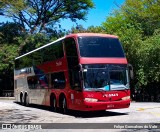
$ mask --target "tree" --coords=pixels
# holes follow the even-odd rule
[[[143,31],[145,37],[146,36],[153,35],[155,29],[158,29],[160,26],[160,22],[159,24],[160,18],[160,1],[158,0],[126,0],[126,1],[123,6],[122,5],[121,11],[126,19],[127,17],[129,21],[130,19],[130,24],[131,22],[133,26],[134,25],[140,24],[141,27]]]
[[[10,22],[12,23],[6,22],[8,23],[4,23],[0,24],[0,44],[6,43],[10,44],[14,43],[18,43],[17,40],[18,42],[18,37],[22,37],[24,34],[21,30],[21,26],[17,23]]]
[[[69,0],[19,0],[16,2],[12,0],[10,1],[12,2],[3,0],[2,1],[1,3],[4,5],[1,7],[1,13],[0,15],[3,15],[8,17],[13,18],[13,20],[21,24],[21,25],[24,29],[28,29],[32,32],[30,33],[39,32],[46,29],[46,27],[50,25],[55,26],[60,20],[65,19],[70,19],[75,22],[78,18],[80,21],[80,19],[84,20],[88,10],[94,6],[91,0],[73,0],[75,1]],[[3,14],[2,12],[3,10]]]
[[[8,23],[4,23],[0,25],[0,75],[4,74],[3,77],[5,77],[7,75],[12,75],[13,77],[14,62],[14,58],[18,56],[19,43],[19,39],[24,37],[21,36],[23,36],[20,31],[21,31],[19,25],[20,24],[14,23],[10,23],[6,22]]]
[[[32,35],[28,34],[23,34],[21,31],[21,27],[20,29],[19,24],[13,23],[4,23],[0,25],[0,84],[1,88],[0,90],[13,90],[13,84],[14,71],[14,62],[15,58],[22,54],[39,47],[49,42],[50,41],[52,41],[52,38],[48,38],[48,36],[44,34],[41,33]]]
[[[104,31],[101,26],[90,26],[87,28],[85,28],[81,25],[77,25],[76,27],[72,27],[71,29],[72,30],[68,32],[71,33],[103,33]]]
[[[141,84],[147,85],[147,83],[151,83],[160,82],[160,51],[160,29],[154,32],[153,36],[150,37],[143,41],[144,42],[140,45],[138,55],[139,62],[138,67],[138,77]]]
[[[9,8],[11,7],[14,7],[15,8],[14,11],[18,10],[16,11],[24,9],[25,7],[23,0],[15,0],[17,1],[13,0],[1,0],[0,3],[0,15],[3,15],[9,17],[11,16],[9,14],[5,14],[5,12],[4,12],[6,7],[7,7],[9,11],[13,11]]]
[[[33,50],[42,46],[54,40],[56,38],[51,38],[46,35],[42,33],[38,33],[36,34],[30,34],[32,35],[28,34],[25,38],[24,40],[23,38],[19,39],[19,41],[20,45],[18,51],[19,49],[19,55],[22,55]]]
[[[1,90],[13,89],[13,77],[14,61],[15,57],[18,56],[18,51],[17,53],[18,45],[11,44],[7,45],[9,44],[1,44],[0,47],[0,80],[1,80],[0,82]]]
[[[125,51],[128,62],[132,64],[134,69],[134,79],[133,83],[131,87],[140,86],[137,88],[145,88],[148,92],[150,96],[156,95],[156,91],[158,90],[158,86],[160,85],[160,65],[159,67],[160,62],[159,58],[160,54],[159,55],[160,47],[160,25],[159,21],[160,15],[160,1],[158,0],[126,0],[124,4],[119,9],[114,11],[111,16],[107,17],[106,21],[102,23],[102,28],[105,32],[106,33],[118,35],[121,41]]]

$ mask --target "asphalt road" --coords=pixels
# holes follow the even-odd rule
[[[160,128],[160,103],[147,103],[149,102],[144,103],[132,102],[130,107],[125,109],[122,109],[108,110],[105,112],[83,112],[71,111],[67,114],[62,114],[58,112],[51,112],[49,107],[40,106],[34,105],[32,105],[29,107],[22,106],[14,101],[15,100],[0,100],[0,123],[34,123],[32,124],[41,123],[53,123],[51,124],[42,124],[45,128],[50,125],[53,128],[61,127],[63,129],[53,129],[56,131],[66,131],[68,132],[72,130],[68,129],[67,128],[67,127],[71,128],[75,132],[74,127],[79,128],[75,130],[80,132],[87,131],[97,131],[95,132],[105,131],[104,128],[108,131],[137,131],[135,130],[142,131],[160,131],[160,129],[154,129],[158,126],[154,126],[155,123],[159,123],[158,128]],[[130,125],[134,126],[138,124],[136,123],[146,123],[144,124],[139,124],[139,125],[144,127],[145,124],[149,125],[145,128],[146,129],[138,127],[138,129],[129,129],[126,127]],[[119,129],[106,129],[107,127],[111,128],[113,127]],[[62,123],[62,125],[60,124],[54,124],[57,123]],[[81,129],[80,131],[80,128],[85,128],[87,129]],[[118,125],[122,123],[125,123],[121,125]],[[49,132],[52,129],[48,129]],[[134,123],[132,124],[127,124],[129,123]],[[102,127],[104,129],[99,129]],[[9,130],[5,130],[3,131],[7,131]],[[40,131],[42,130],[38,130],[36,131]]]

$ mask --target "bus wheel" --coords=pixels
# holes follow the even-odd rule
[[[56,111],[57,107],[56,106],[56,100],[55,96],[52,96],[50,100],[51,111],[54,111],[52,112]]]
[[[68,109],[67,108],[67,102],[65,96],[62,101],[62,113],[65,113],[63,114],[67,113]]]
[[[29,106],[29,97],[26,93],[24,102],[25,106]]]
[[[20,104],[23,105],[24,105],[24,100],[22,92],[20,95]]]

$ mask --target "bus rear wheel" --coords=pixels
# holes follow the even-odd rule
[[[68,111],[66,98],[64,97],[63,96],[62,105],[62,113],[66,114]]]
[[[25,106],[29,106],[29,99],[28,94],[25,95],[24,104]]]
[[[51,111],[55,112],[57,110],[56,103],[56,97],[54,96],[52,96],[50,100]]]
[[[23,105],[24,105],[24,98],[22,92],[20,95],[20,104]]]

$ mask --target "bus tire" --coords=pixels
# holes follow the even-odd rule
[[[23,93],[21,93],[20,96],[20,104],[23,105],[24,105],[24,100]]]
[[[53,95],[52,97],[51,95],[50,102],[51,111],[55,112],[57,110],[57,106],[55,105],[57,105],[56,101],[56,97]]]
[[[25,96],[24,103],[24,105],[28,107],[29,105],[29,97],[27,93]]]
[[[66,114],[68,111],[67,105],[67,101],[65,97],[63,97],[62,104],[62,113]]]

